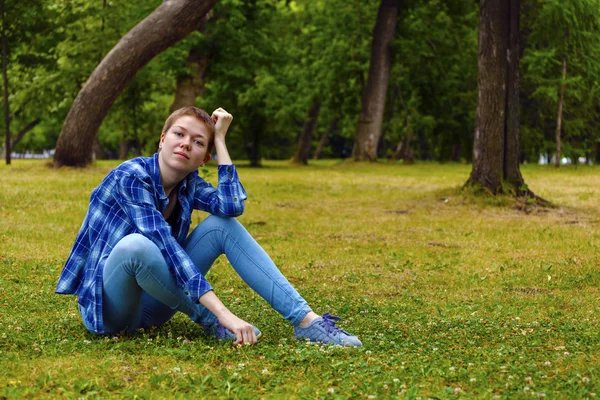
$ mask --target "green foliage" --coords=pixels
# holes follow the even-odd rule
[[[478,5],[471,1],[445,2],[436,0],[424,2],[411,2],[403,12],[398,23],[398,34],[394,44],[395,61],[389,90],[396,90],[396,100],[393,106],[393,117],[389,123],[386,141],[393,149],[402,138],[408,136],[413,138],[417,158],[443,160],[464,158],[469,160],[471,155],[477,82],[477,33]]]
[[[565,98],[562,135],[567,149],[577,148],[587,155],[596,150],[596,144],[599,138],[598,131],[597,105],[600,100],[600,68],[596,61],[600,56],[600,1],[596,0],[531,0],[524,3],[523,21],[525,36],[524,54],[522,60],[523,81],[522,90],[525,95],[522,110],[522,120],[525,126],[523,140],[529,159],[536,160],[540,152],[553,152],[553,144],[557,121],[557,111],[561,85],[565,84]],[[562,79],[563,60],[567,63],[567,71],[566,80]],[[578,152],[572,150],[568,152],[573,155]]]
[[[330,311],[347,320],[340,326],[362,338],[364,348],[348,349],[307,344],[292,339],[292,327],[241,281],[224,257],[219,259],[207,277],[230,309],[259,326],[265,336],[256,346],[237,349],[204,336],[201,329],[181,314],[159,329],[105,338],[87,333],[78,314],[75,296],[54,295],[56,281],[84,216],[90,193],[116,162],[99,162],[87,169],[49,169],[41,162],[14,160],[12,166],[0,165],[0,364],[0,398],[136,398],[390,398],[530,398],[591,398],[598,390],[598,328],[600,275],[598,271],[600,170],[596,167],[554,169],[528,165],[521,168],[527,182],[559,208],[534,209],[528,214],[508,203],[505,208],[467,200],[456,190],[470,170],[468,165],[421,163],[411,166],[386,163],[368,165],[321,160],[308,167],[293,167],[284,162],[267,161],[262,169],[239,168],[240,176],[249,195],[241,221],[267,251],[291,282],[319,313]],[[206,166],[209,181],[216,183],[216,166]],[[197,224],[205,214],[193,214]]]
[[[360,111],[361,96],[369,68],[372,33],[380,1],[334,0],[223,0],[216,3],[204,33],[195,32],[151,61],[136,77],[116,101],[99,131],[99,143],[114,157],[124,141],[130,144],[132,154],[154,152],[160,127],[172,102],[177,78],[190,72],[187,61],[190,50],[199,45],[209,57],[204,91],[196,103],[210,112],[221,105],[236,117],[227,140],[234,157],[251,159],[257,165],[262,158],[287,159],[294,153],[298,136],[314,99],[322,104],[316,131],[321,135],[334,120],[338,120],[322,155],[336,157],[350,154]],[[391,155],[400,141],[408,136],[417,159],[467,161],[471,159],[477,90],[477,67],[478,3],[468,0],[451,1],[403,1],[392,49],[393,59],[380,155]],[[8,1],[9,83],[13,134],[35,119],[42,121],[15,150],[52,148],[73,100],[93,70],[120,38],[161,4],[161,0],[138,0],[129,2],[74,0],[34,0],[27,2]],[[557,107],[563,57],[568,63],[563,135],[567,152],[593,157],[598,148],[600,120],[596,111],[600,92],[600,43],[600,0],[524,0],[522,7],[521,141],[525,159],[536,162],[540,153],[553,152]]]

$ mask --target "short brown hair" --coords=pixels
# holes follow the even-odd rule
[[[166,133],[172,126],[178,118],[185,116],[190,116],[194,117],[205,124],[208,127],[209,133],[208,143],[207,147],[208,153],[212,152],[214,144],[214,123],[212,119],[209,114],[205,111],[197,107],[193,106],[185,106],[173,112],[166,120],[161,133]]]

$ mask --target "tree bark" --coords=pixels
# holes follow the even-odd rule
[[[495,194],[501,192],[503,180],[508,182],[519,195],[524,182],[519,169],[519,25],[520,0],[481,0],[479,30],[478,75],[478,95],[473,155],[473,168],[467,185],[481,185]]]
[[[25,135],[28,132],[40,123],[41,121],[40,119],[36,119],[28,124],[22,129],[20,130],[14,138],[11,138],[10,145],[11,146],[6,146],[2,151],[2,158],[6,158],[6,149],[9,148],[12,150],[22,139]]]
[[[108,111],[122,90],[131,80],[137,71],[149,62],[153,57],[180,40],[199,27],[203,17],[218,0],[165,0],[155,11],[127,33],[107,55],[94,71],[76,98],[67,116],[57,143],[54,159],[54,166],[70,165],[82,167],[91,162],[94,139],[102,122]]]
[[[98,137],[97,136],[94,140],[93,149],[93,157],[94,159],[103,160],[107,158],[106,152],[102,146],[98,139]]]
[[[400,141],[392,157],[392,160],[403,160],[404,164],[414,164],[414,153],[411,146],[411,143],[413,135],[412,126],[410,116],[408,116],[407,121],[407,125],[406,134],[404,138]]]
[[[520,143],[520,33],[520,12],[521,0],[504,1],[509,2],[508,21],[508,47],[506,55],[506,66],[507,70],[506,77],[506,104],[504,146],[504,163],[503,178],[514,188],[519,192],[524,183],[524,180],[520,172],[520,162],[521,158]]]
[[[4,113],[5,131],[5,147],[4,149],[6,162],[7,166],[11,164],[11,152],[12,148],[11,146],[10,123],[9,102],[7,68],[7,55],[8,49],[5,27],[6,18],[5,11],[5,0],[0,0],[2,24],[2,68],[3,84],[4,88],[3,93]]]
[[[170,113],[184,106],[194,106],[196,98],[202,94],[204,90],[204,80],[209,64],[209,51],[199,45],[191,48],[189,54],[186,64],[190,72],[177,78],[177,82],[174,100],[169,109]],[[198,31],[204,34],[209,18],[210,20],[210,13],[207,13],[201,21]]]
[[[560,93],[557,116],[556,141],[556,149],[555,166],[560,168],[561,156],[561,139],[562,119],[564,99],[565,90],[566,82],[565,84],[567,69],[567,63],[566,56],[564,56],[563,59],[562,77]]]
[[[386,95],[391,67],[391,53],[390,44],[395,33],[400,0],[382,0],[379,9],[373,35],[369,73],[362,99],[361,111],[354,148],[354,156],[357,161],[376,160],[377,154],[377,148],[382,131],[382,122],[385,105]]]
[[[313,99],[311,107],[308,114],[308,117],[304,124],[303,129],[299,137],[297,148],[297,150],[292,160],[293,162],[307,165],[310,155],[310,151],[315,128],[320,110],[321,104],[316,98]]]
[[[339,121],[339,116],[337,116],[333,118],[328,127],[323,133],[321,136],[318,146],[314,153],[313,158],[315,160],[319,159],[322,151],[325,145],[330,134],[336,129],[338,121]]]

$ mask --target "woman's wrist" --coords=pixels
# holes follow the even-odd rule
[[[207,309],[213,313],[218,319],[230,313],[231,313],[227,308],[220,300],[212,290],[205,293],[198,299],[200,304],[204,305]]]

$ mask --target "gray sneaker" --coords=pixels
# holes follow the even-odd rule
[[[227,340],[236,341],[236,336],[231,331],[225,328],[218,320],[211,325],[203,326],[205,331],[208,335],[213,336],[218,340]],[[261,331],[257,327],[253,326],[255,334],[257,339],[261,337],[262,335]]]
[[[318,317],[314,320],[306,327],[297,326],[294,330],[294,339],[306,338],[313,342],[321,342],[327,344],[331,343],[343,346],[362,346],[362,342],[356,337],[336,326],[336,321],[342,319],[327,312],[322,317]]]

